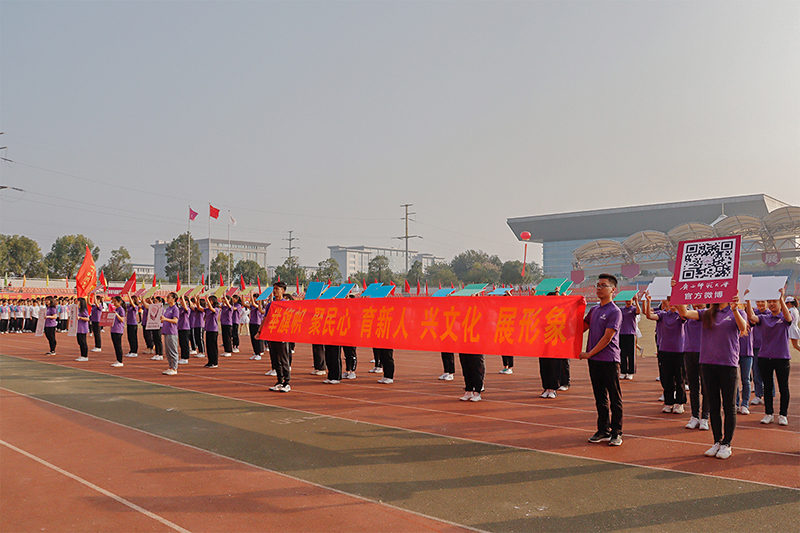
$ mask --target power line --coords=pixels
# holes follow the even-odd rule
[[[292,242],[296,240],[300,240],[297,238],[292,236],[293,232],[293,230],[289,230],[291,231],[288,231],[288,238],[282,240],[288,241],[289,245],[288,247],[282,249],[288,250],[289,253],[288,256],[290,259],[292,256],[292,251],[295,249],[299,249],[299,247],[294,246],[293,247]]]
[[[408,224],[410,215],[414,215],[417,214],[413,212],[409,213],[408,207],[414,206],[412,204],[404,204],[400,206],[405,208],[405,236],[395,237],[395,239],[405,240],[405,270],[407,274],[409,270],[409,256],[408,243],[409,239],[414,238],[423,238],[418,235],[409,235],[409,229]]]

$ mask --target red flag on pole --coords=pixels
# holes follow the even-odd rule
[[[419,295],[420,295],[420,289],[421,289],[420,285],[420,281],[418,279],[417,284],[417,289],[416,294]]]
[[[363,290],[366,290],[367,288],[366,279],[365,277],[362,281],[362,286]]]
[[[300,295],[299,277],[299,275],[297,275],[296,278],[296,294]]]
[[[350,284],[351,282],[351,278],[352,277],[348,276],[347,283]]]
[[[125,294],[129,292],[133,289],[135,289],[136,281],[136,273],[134,272],[131,277],[126,283],[123,288],[121,292],[121,294]]]
[[[83,262],[76,276],[77,298],[85,297],[97,287],[97,275],[95,263],[87,244]]]
[[[243,291],[245,290],[245,283],[243,278],[243,274],[240,274],[240,290]]]
[[[404,290],[406,293],[410,293],[411,292],[411,288],[409,283],[407,279],[406,278],[404,285]]]
[[[220,273],[220,280],[219,285],[220,287],[224,286],[224,283],[222,273]]]
[[[428,288],[428,284],[426,279],[425,290],[425,295],[427,296],[429,295]]]
[[[201,274],[201,286],[205,286],[204,278],[204,274]]]
[[[189,219],[190,221],[194,221],[196,217],[199,213],[192,210],[190,206],[189,208]]]
[[[261,276],[257,275],[257,283],[259,295],[262,292],[260,282],[260,277]]]
[[[453,288],[454,290],[455,286],[454,288],[454,284],[455,283],[451,282],[451,288]]]
[[[156,277],[155,275],[153,276],[152,287],[156,287]]]
[[[218,219],[220,211],[220,210],[214,207],[209,204],[209,215],[211,218]]]
[[[108,285],[104,275],[104,273],[102,270],[99,277],[99,282],[103,287],[104,290],[107,290],[107,285]]]
[[[439,289],[440,291],[442,287],[441,284],[441,280],[439,283]]]
[[[180,291],[181,290],[181,286],[180,277],[179,273],[177,273],[177,282],[176,291]]]
[[[395,290],[396,286],[396,285],[393,280],[391,283],[392,288],[393,287],[390,293],[390,295],[394,295]]]

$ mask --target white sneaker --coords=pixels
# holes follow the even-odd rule
[[[350,371],[345,374],[345,379],[356,379],[357,376],[356,375],[355,371]]]
[[[259,361],[260,359],[261,361],[261,356],[257,354],[255,354],[248,359],[253,360]]]
[[[444,379],[446,381],[450,381],[454,380],[454,374],[452,374],[448,373]]]
[[[634,379],[634,375],[632,374],[627,374],[625,379],[628,380],[632,380]]]
[[[711,457],[715,457],[720,450],[721,446],[720,447],[720,443],[715,443],[712,447],[705,452],[704,453],[705,456]]]
[[[374,367],[374,368],[369,370],[370,373],[383,373],[383,371],[382,367]]]
[[[761,398],[757,397],[754,397],[750,402],[751,405],[760,405],[764,403],[764,402]]]
[[[123,363],[119,362],[115,362],[110,365],[113,367],[123,367],[124,365]]]
[[[162,372],[162,374],[167,375],[177,375],[177,370],[169,368],[169,369],[166,370]]]
[[[683,386],[685,387],[684,388],[686,392],[689,392],[690,389],[688,384],[687,384]]]
[[[189,355],[197,355],[197,350],[190,350],[189,353]]]
[[[561,385],[557,390],[558,391],[565,391],[569,390],[569,386],[565,385]]]
[[[778,417],[778,425],[785,426],[789,425],[788,424],[788,420],[786,416],[780,415]]]
[[[721,445],[716,455],[716,458],[721,459],[725,459],[729,458],[732,454],[732,449],[730,445]]]
[[[662,413],[670,413],[673,411],[673,407],[668,405],[664,405],[662,409]]]
[[[700,419],[700,421],[698,429],[704,431],[710,430],[709,429],[709,423],[708,419]]]
[[[377,381],[380,383],[387,384],[391,384],[393,383],[393,379],[384,377]]]
[[[163,356],[159,355],[155,355],[149,359],[157,361],[159,361],[163,360]]]
[[[774,420],[774,416],[770,414],[766,414],[761,420],[760,423],[763,424],[771,424]]]
[[[480,393],[474,393],[472,397],[470,399],[471,402],[477,402],[482,400]]]
[[[513,369],[509,368],[504,368],[499,371],[499,374],[513,374]]]
[[[677,404],[673,406],[672,413],[677,414],[683,414],[684,412],[684,405],[682,404]]]
[[[136,353],[129,353],[125,355],[125,357],[129,357],[134,358],[138,357],[138,354]]]
[[[178,364],[188,364],[189,360],[187,359],[179,359],[178,362]]]
[[[230,353],[223,353],[222,356],[225,357],[231,357],[232,354]]]
[[[328,384],[339,384],[340,382],[340,380],[333,380],[327,379],[323,381],[323,383]]]
[[[195,356],[197,358],[205,358],[205,354],[203,353],[196,353]]]
[[[549,397],[549,392],[550,391],[546,390],[540,395],[541,398],[545,398],[545,399]]]
[[[98,348],[96,347],[91,349],[91,352],[100,352],[102,351],[101,348]]]
[[[270,391],[278,391],[284,386],[280,383],[277,383],[277,384],[270,387],[269,388]]]
[[[291,388],[289,384],[285,384],[279,389],[277,390],[280,392],[287,393],[291,391]]]
[[[84,362],[89,361],[89,358],[87,357],[79,357],[75,360],[79,362]]]
[[[746,406],[741,406],[740,410],[740,414],[745,415],[749,415],[750,413],[749,408]]]
[[[278,373],[274,370],[271,370],[264,374],[267,376],[276,376],[277,374]]]
[[[470,401],[473,395],[473,391],[467,391],[460,399],[460,401]]]
[[[692,416],[689,421],[685,426],[686,429],[696,429],[699,425],[700,424],[700,420],[696,417]]]
[[[554,391],[550,391],[548,395],[549,400],[550,399],[553,399],[557,397],[557,393]]]
[[[327,373],[326,371],[322,370],[315,370],[311,372],[311,375],[321,376],[322,375],[326,375]]]
[[[234,347],[232,351],[234,353],[238,353],[240,352],[239,348],[235,347]]]

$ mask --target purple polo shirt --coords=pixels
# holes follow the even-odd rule
[[[232,323],[235,324],[240,324],[242,305],[238,303],[234,305],[234,309],[232,313]]]
[[[220,325],[232,325],[232,310],[230,307],[222,306],[220,310]]]
[[[759,323],[754,325],[761,330],[762,341],[761,348],[758,355],[759,358],[782,359],[790,359],[789,346],[789,338],[788,334],[791,322],[785,320],[782,311],[777,316],[769,312],[759,316]]]
[[[129,303],[126,308],[126,325],[137,326],[138,324],[138,306],[133,305]]]
[[[217,313],[212,310],[207,308],[204,311],[205,316],[205,320],[204,327],[205,331],[218,332]],[[220,310],[217,307],[217,312]]]
[[[752,357],[754,353],[753,350],[753,337],[752,328],[748,328],[748,335],[739,337],[739,341],[740,347],[739,353],[740,357]],[[747,316],[744,310],[739,309],[738,311],[747,323]]]
[[[683,353],[685,340],[684,327],[685,320],[675,311],[669,311],[659,310],[654,312],[659,318],[658,322],[662,325],[659,334],[659,350],[667,352]]]
[[[684,348],[685,353],[691,352],[695,353],[699,353],[701,345],[702,330],[703,330],[701,322],[697,320],[687,320],[684,326],[685,337]]]
[[[111,329],[111,333],[116,333],[121,334],[124,332],[125,322],[125,310],[121,307],[117,307],[114,312],[123,320],[114,319]]]
[[[179,318],[179,313],[177,305],[167,306],[165,305],[162,312],[162,317],[172,319]],[[164,335],[177,335],[178,327],[177,329],[177,324],[166,321],[163,321],[162,324],[161,333]]]
[[[77,334],[89,334],[89,321],[80,320],[81,317],[90,317],[89,309],[82,309],[84,310],[79,309],[78,311]]]
[[[718,311],[712,328],[708,329],[703,326],[699,360],[700,364],[711,364],[737,367],[739,363],[739,331],[731,307],[727,307]],[[699,309],[700,322],[708,309]]]
[[[751,334],[753,337],[753,344],[754,352],[761,349],[762,337],[762,330],[758,328],[753,327],[751,330]],[[754,308],[754,314],[759,317],[764,314],[771,314],[768,310],[762,311]]]
[[[190,311],[181,307],[178,307],[179,314],[178,318],[177,331],[188,331],[190,328]]]
[[[191,328],[198,328],[202,327],[203,317],[203,311],[199,311],[195,309],[192,309],[190,315],[189,320]]]
[[[614,329],[615,333],[610,342],[599,352],[590,358],[595,361],[616,362],[620,362],[619,333],[622,320],[622,313],[615,303],[609,302],[608,304],[602,305],[598,305],[592,308],[584,320],[589,326],[589,333],[586,348],[587,352],[592,350],[605,334],[606,329]]]
[[[636,335],[636,306],[632,305],[630,306],[625,306],[620,308],[622,315],[622,321],[619,333],[621,335]]]
[[[57,323],[57,319],[46,318],[45,323],[45,327],[56,327]],[[48,307],[46,311],[46,316],[58,315],[58,309],[55,307]]]
[[[102,309],[102,307],[98,305],[94,304],[93,303],[90,319],[91,322],[99,322],[101,317]]]
[[[250,312],[250,324],[260,325],[263,319],[263,314],[259,310],[258,306],[252,304],[250,307],[251,314]]]

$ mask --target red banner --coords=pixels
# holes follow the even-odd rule
[[[261,328],[259,338],[273,341],[478,354],[562,358],[577,358],[582,346],[585,300],[579,296],[529,296],[509,298],[504,297],[396,298],[290,301],[273,302]]]

